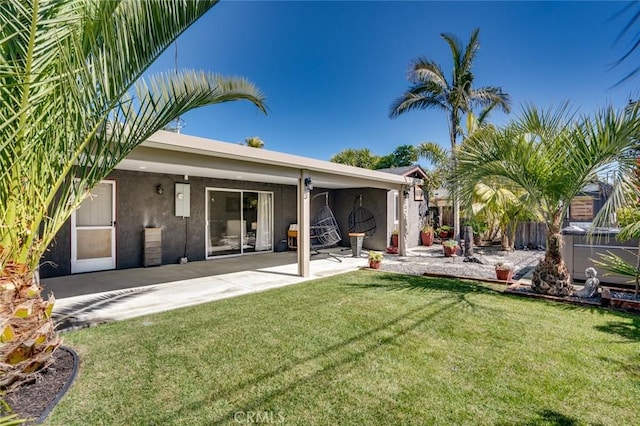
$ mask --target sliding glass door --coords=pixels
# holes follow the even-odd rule
[[[266,192],[219,189],[207,188],[207,224],[206,235],[207,257],[211,257],[259,252],[272,251],[273,247],[273,194]]]

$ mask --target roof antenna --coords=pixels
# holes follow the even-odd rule
[[[165,130],[180,134],[182,128],[186,127],[186,123],[179,115],[175,119],[165,126]],[[175,72],[177,76],[178,70],[178,47],[177,40],[175,40],[174,43],[175,48],[174,59]]]

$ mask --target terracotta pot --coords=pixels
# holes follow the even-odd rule
[[[456,245],[455,247],[443,246],[444,256],[447,257],[452,257],[457,254],[457,250],[458,248]]]
[[[448,231],[443,231],[439,232],[439,237],[442,239],[446,239],[448,237],[449,233]]]
[[[505,281],[510,281],[512,280],[513,272],[512,270],[500,269],[496,269],[496,276],[498,280]]]
[[[369,267],[372,269],[379,269],[380,267],[381,261],[369,261]]]
[[[449,238],[453,238],[455,234],[455,230],[453,228],[451,229],[447,232],[447,237]]]
[[[432,232],[426,233],[422,232],[420,233],[422,245],[426,246],[430,246],[433,244],[434,240],[434,235]]]
[[[476,246],[480,246],[482,242],[481,236],[478,234],[474,234],[473,239],[474,245]]]
[[[398,247],[398,235],[396,234],[392,234],[391,238],[391,242],[393,247]]]

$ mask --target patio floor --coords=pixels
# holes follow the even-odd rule
[[[71,329],[120,320],[257,292],[298,283],[313,279],[351,271],[367,265],[366,252],[359,258],[353,258],[351,251],[337,250],[330,257],[327,253],[311,256],[311,275],[305,278],[298,276],[297,256],[295,252],[273,253],[246,256],[153,267],[106,271],[43,279],[44,295],[52,291],[56,297],[54,316],[59,329]]]
[[[114,270],[77,274],[43,279],[42,283],[46,294],[50,289],[58,299],[82,295],[98,293],[166,283],[185,280],[240,272],[246,270],[253,270],[297,263],[296,252],[282,252],[222,258],[205,261],[190,262],[185,264],[169,264],[155,267]]]

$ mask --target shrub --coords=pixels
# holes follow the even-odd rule
[[[623,227],[636,223],[640,222],[640,209],[635,207],[623,207],[616,210],[616,214],[618,226]]]
[[[369,251],[368,254],[368,259],[371,261],[375,262],[382,261],[383,259],[383,255],[381,252],[373,251]]]
[[[451,239],[444,241],[442,244],[443,246],[451,248],[454,248],[458,246],[458,242],[456,240]]]

